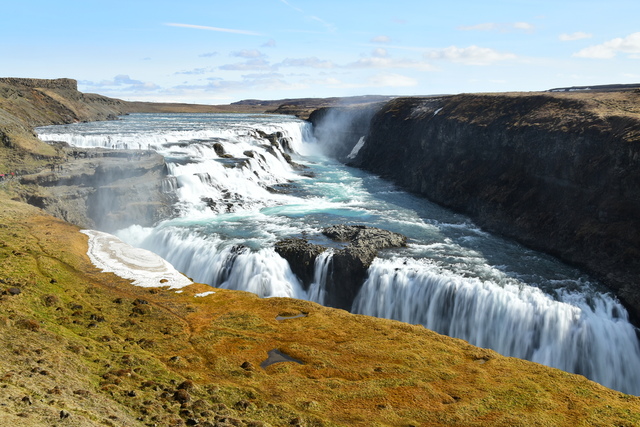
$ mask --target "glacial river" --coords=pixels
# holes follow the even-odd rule
[[[406,248],[383,251],[373,263],[352,308],[351,312],[400,320],[425,327],[507,355],[522,358],[583,375],[606,386],[640,396],[640,346],[636,329],[629,323],[626,309],[598,283],[582,272],[547,256],[481,230],[467,218],[400,190],[392,184],[373,175],[346,166],[332,159],[331,141],[317,141],[312,135],[310,124],[289,116],[198,114],[132,114],[115,121],[43,127],[36,130],[42,140],[65,141],[74,146],[155,150],[165,157],[171,177],[165,182],[165,190],[177,194],[176,216],[149,228],[135,224],[114,233],[127,243],[156,252],[193,280],[222,288],[246,290],[264,297],[281,296],[324,302],[326,269],[331,252],[317,260],[316,281],[307,293],[287,264],[273,249],[274,242],[286,237],[304,237],[321,241],[318,230],[332,224],[364,224],[402,233],[410,239]],[[292,167],[280,150],[274,149],[264,135],[277,133],[293,160],[305,168]]]

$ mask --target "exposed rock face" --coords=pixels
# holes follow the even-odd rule
[[[0,78],[0,83],[17,86],[24,86],[34,88],[61,89],[74,90],[77,90],[77,80],[67,78],[51,79],[19,78],[7,77],[5,78]]]
[[[352,303],[366,278],[368,268],[380,250],[397,247],[406,246],[406,237],[397,233],[372,227],[357,225],[337,225],[323,229],[322,233],[334,241],[344,243],[345,247],[334,252],[329,269],[328,279],[326,285],[326,297],[324,304],[328,306],[347,310],[351,309]],[[315,262],[318,255],[328,249],[321,245],[310,243],[305,239],[293,238],[282,240],[276,244],[276,251],[289,262],[293,272],[299,277],[307,290],[314,279]]]
[[[353,147],[358,141],[362,137],[368,134],[371,119],[378,110],[382,107],[383,103],[372,103],[372,104],[344,107],[326,107],[317,109],[310,114],[308,119],[313,125],[315,135],[319,140],[323,141],[323,145],[328,147],[327,153],[342,161],[346,161]]]
[[[366,143],[352,163],[392,180],[409,190],[443,205],[468,214],[482,226],[586,268],[608,284],[636,315],[640,314],[640,291],[637,284],[640,273],[640,103],[640,94],[629,93],[624,108],[604,110],[590,98],[544,95],[515,96],[469,95],[422,99],[416,98],[391,100],[373,119]]]
[[[23,184],[39,184],[39,190],[36,194],[30,193],[24,196],[26,201],[43,209],[55,216],[82,227],[93,228],[109,232],[133,224],[149,226],[172,215],[173,192],[163,191],[163,182],[168,179],[163,157],[156,153],[144,153],[129,151],[93,149],[67,149],[69,154],[73,153],[75,158],[37,174],[23,176],[21,180]]]

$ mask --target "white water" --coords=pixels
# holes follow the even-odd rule
[[[175,191],[179,198],[176,217],[149,229],[134,225],[117,233],[127,243],[156,252],[193,280],[224,288],[247,290],[263,296],[286,296],[324,303],[333,251],[324,252],[317,260],[314,282],[306,292],[285,261],[272,248],[279,238],[297,236],[328,244],[317,232],[324,226],[341,223],[364,224],[400,232],[410,237],[407,249],[383,252],[374,262],[353,307],[354,312],[422,324],[431,329],[512,356],[524,358],[586,376],[605,385],[631,394],[640,394],[640,348],[635,328],[629,323],[625,309],[593,280],[551,258],[483,232],[466,218],[405,193],[377,177],[344,166],[323,155],[323,148],[332,146],[311,138],[308,125],[291,117],[276,116],[210,115],[133,115],[117,121],[38,128],[42,140],[64,140],[75,146],[153,149],[165,156],[171,176],[166,185],[167,191]],[[255,129],[268,133],[279,132],[289,140],[294,160],[309,167],[300,173],[287,162],[281,150],[275,150]],[[213,146],[218,142],[232,158],[218,156]]]

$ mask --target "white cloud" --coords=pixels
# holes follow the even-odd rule
[[[333,68],[336,66],[330,61],[326,60],[322,60],[316,57],[310,57],[306,58],[288,58],[284,60],[275,66],[294,67],[306,67],[310,68],[323,69]]]
[[[535,28],[536,27],[532,24],[525,22],[517,22],[513,24],[512,24],[514,29],[526,31],[533,31]]]
[[[212,31],[219,32],[223,32],[239,34],[257,36],[262,36],[262,34],[256,32],[243,30],[231,29],[198,25],[187,24],[175,23],[165,23],[166,26],[179,27]]]
[[[592,34],[587,33],[583,32],[573,32],[575,33],[568,34],[564,33],[559,36],[559,40],[564,41],[573,41],[583,39],[591,38]]]
[[[640,59],[640,32],[633,33],[623,38],[616,38],[598,45],[594,45],[583,49],[573,55],[575,57],[599,59],[609,59],[614,57],[619,53],[625,53],[631,58],[636,59]]]
[[[255,58],[261,58],[265,56],[263,53],[255,49],[251,49],[253,50],[244,50],[230,53],[233,56],[250,59]]]
[[[270,39],[270,40],[261,45],[261,47],[275,47],[276,45],[276,41],[274,39]]]
[[[394,68],[415,69],[421,71],[433,71],[436,69],[431,64],[421,61],[416,61],[405,59],[394,59],[387,56],[375,56],[371,57],[363,58],[355,62],[346,65],[345,67],[358,69],[363,68]]]
[[[372,51],[372,56],[374,57],[383,58],[388,56],[388,53],[386,49],[381,48],[377,48]]]
[[[417,86],[418,82],[416,79],[406,76],[398,74],[386,73],[388,74],[380,74],[372,77],[368,80],[371,85],[377,87],[404,87]]]
[[[131,79],[129,75],[121,74],[114,77],[114,80],[104,80],[97,83],[89,81],[82,81],[81,84],[94,89],[97,88],[108,91],[110,89],[117,88],[121,90],[126,90],[134,92],[145,92],[158,90],[161,87],[151,82],[145,82],[137,80]]]
[[[530,32],[535,30],[535,25],[525,22],[516,22],[514,23],[484,23],[468,26],[460,26],[456,29],[464,31],[491,31],[510,32],[515,30],[522,31]]]
[[[495,62],[516,58],[516,55],[509,53],[502,53],[489,48],[485,48],[473,45],[465,48],[460,48],[455,46],[451,46],[446,48],[430,50],[424,54],[425,58],[437,60],[447,60],[468,65],[488,65]]]
[[[176,72],[173,74],[180,75],[200,75],[208,73],[213,71],[213,69],[209,67],[205,67],[207,68],[197,68],[195,69]]]
[[[380,35],[371,39],[371,42],[374,43],[388,43],[391,41],[390,37],[384,35]]]
[[[217,55],[219,53],[217,52],[208,52],[206,53],[200,54],[199,57],[212,57]]]
[[[220,66],[219,69],[223,70],[232,71],[238,71],[261,70],[269,70],[272,68],[269,62],[263,59],[257,58],[255,59],[250,59],[244,62],[232,64],[228,64]]]

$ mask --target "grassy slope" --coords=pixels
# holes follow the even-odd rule
[[[303,301],[284,299],[260,299],[248,293],[216,289],[213,295],[194,298],[195,294],[212,289],[196,283],[181,293],[161,288],[138,288],[115,276],[97,271],[86,257],[86,237],[73,226],[42,214],[38,209],[5,199],[0,217],[0,289],[20,288],[20,295],[6,294],[0,300],[0,425],[178,425],[191,419],[203,423],[227,418],[237,425],[296,425],[567,425],[640,425],[640,399],[614,392],[580,377],[521,360],[504,357],[413,325],[350,314]],[[275,348],[305,363],[279,363],[263,369],[260,365]],[[277,321],[276,316],[308,313],[307,317]],[[60,410],[70,413],[70,418],[60,421]],[[187,393],[177,391],[186,380]],[[181,403],[181,393],[190,399]]]

